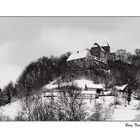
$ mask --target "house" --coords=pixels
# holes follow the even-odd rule
[[[102,84],[93,84],[89,85],[85,84],[85,88],[82,90],[81,94],[83,94],[84,95],[86,99],[90,99],[91,100],[97,98],[101,95],[103,95],[103,92],[104,88]]]
[[[59,87],[63,87],[69,85],[69,86],[74,84],[76,86],[80,88],[81,88],[81,94],[82,94],[84,99],[90,99],[91,102],[93,98],[94,99],[98,97],[99,97],[99,95],[103,94],[104,86],[104,84],[94,84],[94,82],[90,80],[86,79],[77,79],[79,80],[74,80],[70,82],[64,83],[60,83],[60,84],[59,86],[57,82],[56,81],[56,80],[52,82],[45,86],[44,87],[44,91],[49,92],[52,91],[56,96],[56,94],[54,93],[59,92]],[[48,90],[49,88],[49,91]]]
[[[81,79],[77,80],[74,80],[73,83],[75,83],[78,87],[82,89],[82,91],[91,91],[93,93],[97,94],[101,94],[104,88],[104,84],[95,84],[93,81],[85,79]]]
[[[128,92],[128,84],[124,84],[126,85],[118,86],[114,86],[112,89],[112,94],[118,97],[126,97],[126,96]]]
[[[95,84],[93,81],[85,79],[77,79],[79,80],[75,80],[71,82],[71,84],[75,84],[77,86],[82,89],[81,94],[83,95],[85,99],[90,99],[91,100],[96,98],[100,96],[99,95],[103,94],[104,86],[104,84]]]
[[[69,83],[69,85],[72,84],[74,84],[78,87],[82,89],[81,94],[82,94],[84,99],[90,100],[90,104],[91,103],[93,99],[97,98],[101,95],[103,94],[104,86],[104,84],[96,84],[92,81],[87,79],[79,79],[77,80],[73,80],[73,81]]]

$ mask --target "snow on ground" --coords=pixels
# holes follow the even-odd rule
[[[119,107],[114,110],[114,113],[111,119],[109,120],[118,121],[134,121],[136,117],[136,116],[140,114],[140,110],[135,110],[131,108],[129,106],[127,107]]]
[[[22,104],[21,99],[18,100],[14,102],[9,103],[11,104],[6,104],[5,106],[1,106],[0,109],[0,120],[3,120],[4,121],[8,119],[9,120],[15,120],[16,117],[21,110],[22,112]],[[45,94],[42,94],[42,100],[43,102],[47,102],[48,101],[46,97],[45,96],[51,95],[48,93]]]
[[[129,103],[131,104],[126,106],[126,108],[123,100],[124,99],[120,99],[120,100],[122,104],[120,105],[116,105],[116,108],[115,106],[113,107],[112,105],[112,109],[114,110],[111,118],[106,120],[109,121],[140,121],[140,108],[139,110],[137,109],[139,102],[138,100],[131,99],[133,100]],[[95,99],[90,103],[90,100],[86,100],[87,105],[88,107],[88,111],[90,114],[91,116],[91,111],[93,114],[94,105],[95,107],[95,103],[96,101],[96,105],[98,103],[103,105],[104,108],[109,108],[109,105],[113,103],[114,101],[114,97],[112,96],[102,96],[104,97],[99,97],[95,102]]]
[[[20,110],[21,112],[21,103],[19,99],[18,101],[8,104],[4,106],[0,107],[0,117],[4,117],[3,118],[5,117],[5,120],[7,116],[10,120],[14,120],[17,115]]]
[[[113,104],[114,98],[113,96],[103,96],[95,99],[91,99],[93,100],[87,99],[85,100],[87,108],[88,108],[87,111],[89,114],[89,116],[93,114],[95,110],[95,105],[100,104],[102,105],[104,109],[107,108],[109,108],[109,106],[112,102]]]
[[[112,114],[112,118],[108,120],[117,121],[135,121],[133,120],[137,121],[140,120],[140,118],[138,118],[136,120],[136,116],[137,117],[140,115],[140,110],[138,109],[139,101],[137,100],[132,99],[129,106],[127,103],[127,102],[124,101],[124,99],[120,99],[121,103],[122,103],[121,105],[117,105],[115,109],[114,107],[114,113]]]
[[[137,118],[140,114],[140,110],[138,109],[139,101],[137,100],[132,99],[132,101],[131,101],[129,106],[128,103],[126,107],[123,103],[121,106],[117,106],[114,111],[114,113],[111,119],[111,120],[116,121],[135,121],[133,120],[137,121],[138,121],[138,119],[136,120],[136,116]]]
[[[86,103],[87,108],[88,106],[88,111],[89,113],[93,112],[93,110],[95,106],[95,104],[96,104],[100,103],[104,108],[108,108],[112,105],[111,109],[113,109],[114,110],[112,115],[112,119],[111,117],[110,120],[115,121],[131,121],[135,119],[136,117],[140,116],[139,113],[140,115],[140,110],[137,109],[139,104],[139,108],[140,108],[139,101],[137,100],[132,99],[131,103],[125,107],[126,102],[125,100],[120,98],[119,100],[121,103],[121,105],[117,105],[115,108],[113,105],[115,98],[112,96],[104,96],[100,97],[98,99],[94,99],[90,100],[91,99],[85,99]],[[86,83],[87,86],[88,85],[92,85],[93,87],[94,83],[94,82],[90,80],[84,79],[85,78],[81,79],[72,81],[77,84],[80,87],[84,88]],[[50,89],[54,89],[58,86],[56,80],[54,80],[54,81],[47,85],[46,84],[46,88]],[[111,93],[109,92],[111,91],[107,92],[105,93],[107,94]],[[138,118],[139,119],[140,121],[140,118]]]
[[[122,104],[115,107],[113,107],[114,112],[113,113],[111,118],[106,120],[113,121],[132,121],[136,119],[137,116],[137,120],[136,121],[140,120],[140,109],[138,110],[137,108],[139,104],[140,101],[132,99],[132,102],[131,100],[130,105],[125,106],[123,99],[118,99],[120,100]],[[19,100],[14,102],[1,107],[0,108],[0,118],[1,116],[5,117],[4,116],[8,117],[12,120],[14,120],[18,113],[22,109],[21,105],[21,101]],[[112,105],[114,101],[114,97],[112,96],[103,96],[96,99],[91,99],[93,100],[87,99],[85,99],[86,105],[88,109],[87,112],[91,115],[93,112],[95,105],[99,103],[103,105],[104,108],[109,108],[111,103]],[[48,92],[45,96],[44,94],[43,97],[48,95]]]

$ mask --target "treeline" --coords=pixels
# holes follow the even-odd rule
[[[10,82],[9,84],[2,89],[0,91],[0,105],[4,105],[11,102],[11,100],[13,100],[16,98],[20,98],[36,93],[45,85],[57,78],[59,83],[59,80],[63,81],[63,82],[77,78],[82,77],[86,77],[90,79],[95,80],[99,82],[101,80],[97,80],[101,78],[104,74],[104,69],[108,69],[106,68],[108,67],[103,64],[95,63],[93,67],[91,67],[88,69],[81,68],[74,65],[68,65],[67,66],[66,61],[70,54],[70,52],[64,54],[59,57],[53,57],[55,56],[47,57],[43,57],[34,62],[31,62],[23,71],[15,83]]]
[[[126,83],[130,85],[133,90],[135,90],[140,89],[140,72],[139,74],[140,68],[140,49],[135,49],[134,53],[133,54],[123,49],[120,49],[116,51],[116,56],[117,60],[115,62],[111,61],[108,62],[109,67],[111,71],[111,75],[110,73],[111,80],[110,80],[113,84],[118,85],[126,84]]]
[[[51,81],[56,78],[60,76],[63,72],[66,66],[66,61],[69,55],[69,53],[67,53],[59,57],[50,56],[52,57],[49,58],[47,57],[43,57],[39,59],[35,62],[30,63],[25,69],[22,73],[17,81],[16,85],[17,93],[20,93],[22,91],[24,95],[24,92],[31,92],[34,88],[34,90],[38,90],[39,89],[50,81]]]
[[[32,94],[32,91],[34,91],[38,90],[45,85],[54,79],[58,77],[65,71],[66,65],[66,61],[70,54],[71,53],[68,53],[64,54],[59,57],[53,57],[55,56],[47,57],[43,57],[34,62],[30,63],[23,71],[22,73],[17,80],[15,84],[11,82],[6,86],[2,89],[0,89],[0,105],[4,105],[11,102],[11,99],[15,97],[15,98],[19,98]]]
[[[120,49],[116,51],[116,57],[117,59],[122,61],[125,62],[130,63],[136,66],[140,66],[140,49],[135,49],[133,54],[129,52],[128,52],[124,49]]]

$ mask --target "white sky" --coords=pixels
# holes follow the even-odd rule
[[[116,51],[118,49],[125,49],[128,51],[133,52],[134,49],[139,48],[140,44],[140,17],[0,17],[0,88],[7,84],[10,80],[15,81],[26,65],[28,65],[31,61],[35,60],[40,57],[54,55],[54,56],[59,55],[68,51],[72,51],[83,50],[92,46],[96,42],[102,43],[107,41],[110,45],[112,51]]]

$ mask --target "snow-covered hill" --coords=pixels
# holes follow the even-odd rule
[[[109,118],[106,120],[113,121],[127,121],[140,120],[140,101],[137,100],[133,98],[132,99],[130,103],[130,105],[125,106],[124,99],[120,98],[117,99],[122,103],[119,105],[114,106],[114,101],[115,97],[113,96],[102,96],[98,98],[90,100],[91,99],[85,99],[87,109],[87,113],[88,111],[89,115],[93,115],[92,114],[95,109],[95,105],[100,104],[102,105],[103,109],[107,110],[112,111],[111,118]],[[0,107],[0,119],[3,120],[14,120],[15,118],[22,109],[21,99],[20,101],[20,99],[16,101],[6,105]],[[80,87],[83,88],[85,88],[85,84],[92,86],[94,86],[94,85],[93,81],[82,79],[78,80],[73,81]],[[56,80],[43,87],[51,90],[52,90],[58,87]],[[48,90],[47,92],[41,94],[43,99],[47,100],[46,99],[45,95],[51,94]],[[54,92],[57,97],[57,90]]]

